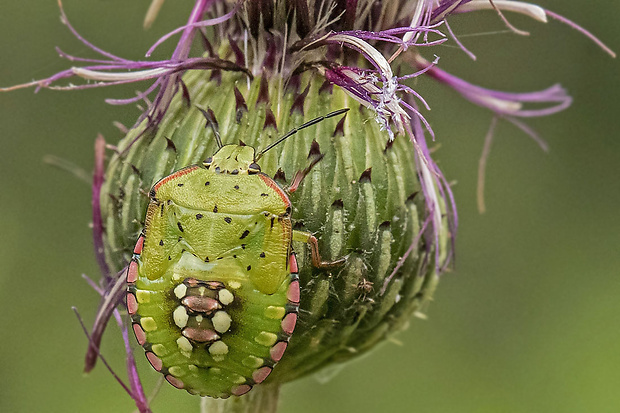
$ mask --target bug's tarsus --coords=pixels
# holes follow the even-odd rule
[[[219,132],[219,125],[217,121],[214,113],[210,107],[205,110],[197,106],[197,108],[201,111],[207,122],[204,128],[211,127],[213,132],[219,149],[223,147],[222,141]]]
[[[264,153],[276,146],[291,136],[295,134],[301,130],[318,123],[324,120],[347,112],[350,108],[344,108],[331,112],[327,114],[313,119],[299,126],[294,128],[278,139],[276,141],[259,152],[256,157],[256,160],[260,159]]]
[[[319,253],[318,241],[313,235],[309,240],[309,244],[311,248],[311,256],[313,265],[317,268],[324,269],[332,269],[341,266],[346,263],[346,257],[341,258],[337,260],[331,261],[323,261]]]
[[[344,257],[334,261],[323,261],[319,251],[318,241],[316,237],[310,233],[305,231],[295,230],[293,232],[293,240],[307,243],[310,247],[311,251],[311,255],[312,265],[317,268],[324,269],[332,269],[340,266],[346,263],[346,257]]]

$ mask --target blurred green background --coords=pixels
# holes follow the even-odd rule
[[[477,213],[475,195],[477,164],[491,114],[462,100],[456,93],[422,79],[416,85],[434,109],[428,115],[437,136],[437,158],[449,180],[454,180],[460,218],[455,272],[444,275],[427,321],[414,320],[410,329],[368,356],[349,365],[324,385],[312,377],[284,387],[281,412],[616,412],[620,410],[620,242],[620,115],[620,61],[611,59],[576,32],[556,22],[541,24],[510,14],[510,19],[517,27],[531,31],[529,38],[511,34],[485,35],[505,28],[492,12],[451,19],[461,39],[479,57],[476,63],[451,46],[433,49],[442,56],[441,67],[482,86],[514,91],[538,90],[560,81],[576,100],[570,109],[557,115],[528,122],[550,143],[550,153],[543,153],[528,137],[507,122],[499,125],[487,171],[487,214]],[[88,378],[81,374],[86,340],[70,307],[74,304],[90,324],[99,298],[79,276],[83,273],[98,277],[91,246],[89,185],[41,162],[49,153],[66,159],[91,172],[94,137],[101,132],[112,144],[121,137],[111,121],[131,125],[138,113],[133,107],[112,107],[102,102],[105,97],[129,97],[138,86],[73,92],[21,91],[0,95],[0,323],[3,332],[0,347],[0,412],[132,412],[133,404],[101,364]],[[93,56],[60,23],[56,1],[24,0],[0,2],[0,85],[6,86],[45,77],[70,66],[56,56],[55,45],[72,54]],[[67,15],[79,31],[96,44],[123,57],[139,59],[156,38],[183,23],[192,2],[167,2],[153,29],[144,33],[140,25],[149,1],[93,0],[64,0]],[[540,4],[583,24],[620,52],[620,3],[598,0],[543,0]],[[166,384],[153,406],[155,412],[198,412],[198,400]],[[124,375],[122,349],[115,326],[111,328],[102,347],[110,362]],[[157,378],[140,354],[136,355],[149,385]]]

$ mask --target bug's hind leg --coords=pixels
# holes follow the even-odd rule
[[[309,232],[294,230],[292,236],[293,241],[298,241],[303,242],[309,244],[311,251],[311,257],[313,266],[317,268],[324,269],[330,269],[341,265],[346,262],[346,258],[341,258],[337,260],[333,261],[323,261],[320,255],[319,251],[317,238]]]
[[[296,191],[303,180],[311,171],[315,165],[323,159],[324,155],[320,151],[319,144],[314,140],[313,140],[308,156],[308,165],[303,169],[296,172],[289,186],[284,189],[290,194]]]

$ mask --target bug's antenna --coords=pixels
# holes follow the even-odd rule
[[[202,113],[206,120],[205,128],[211,127],[215,137],[217,145],[220,150],[223,146],[219,132],[219,125],[211,108],[207,108],[207,111],[206,111],[199,107],[197,107]]]
[[[275,142],[271,144],[264,149],[259,152],[256,157],[256,161],[260,159],[264,153],[271,149],[299,131],[303,129],[318,123],[324,120],[347,112],[350,108],[344,108],[329,113],[323,116],[318,117],[307,122],[303,124],[298,127],[294,128],[281,137]]]

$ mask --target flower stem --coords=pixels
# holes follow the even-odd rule
[[[280,387],[278,384],[264,384],[256,387],[250,392],[242,397],[233,397],[226,399],[217,399],[206,397],[201,398],[200,413],[276,413],[277,409]]]

